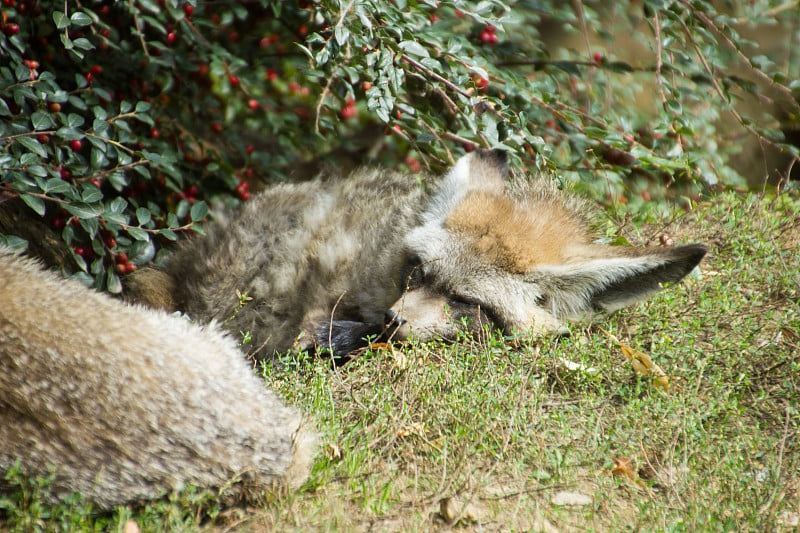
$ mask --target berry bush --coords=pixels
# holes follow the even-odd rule
[[[792,13],[773,2],[756,0],[723,12],[714,4],[697,0],[641,0],[628,3],[428,0],[355,0],[207,2],[165,0],[97,1],[2,0],[0,28],[0,212],[15,213],[0,225],[0,243],[20,249],[39,241],[62,245],[67,259],[61,266],[97,288],[119,293],[121,276],[154,259],[173,241],[203,228],[210,201],[229,206],[249,200],[251,190],[273,181],[307,178],[324,160],[343,168],[351,161],[439,170],[462,153],[483,146],[508,148],[517,167],[548,169],[605,204],[690,200],[714,187],[737,187],[765,183],[786,188],[798,151],[790,141],[798,122],[798,54],[790,55]],[[734,155],[753,144],[770,167],[750,177]],[[30,220],[44,221],[32,232]]]

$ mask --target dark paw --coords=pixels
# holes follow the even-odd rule
[[[336,320],[320,326],[315,333],[314,337],[317,353],[331,358],[335,365],[343,364],[351,359],[350,354],[355,351],[368,346],[373,342],[385,340],[386,328],[383,324],[374,324],[352,321]]]

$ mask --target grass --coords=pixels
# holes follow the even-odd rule
[[[676,222],[621,225],[628,241],[655,241],[665,232],[679,242],[707,242],[711,251],[699,274],[643,303],[600,322],[574,325],[569,338],[544,337],[464,339],[454,345],[414,344],[365,355],[337,371],[320,361],[305,361],[300,371],[264,370],[266,383],[311,414],[322,436],[322,446],[310,481],[300,491],[265,495],[261,505],[223,510],[211,494],[191,492],[170,499],[100,517],[80,499],[55,508],[43,507],[37,496],[47,483],[10,473],[7,480],[18,487],[17,492],[0,500],[0,530],[122,530],[127,520],[135,520],[142,530],[423,531],[452,529],[483,531],[794,531],[800,508],[800,201],[724,194]],[[657,388],[648,376],[639,376],[601,327],[632,347],[647,352],[669,377],[669,392]],[[562,497],[577,505],[559,504]],[[451,506],[442,514],[442,500]]]

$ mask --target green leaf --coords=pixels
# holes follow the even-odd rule
[[[55,125],[48,113],[41,111],[35,111],[31,116],[31,120],[34,130],[38,131],[47,129],[52,127]]]
[[[198,201],[192,206],[190,214],[192,222],[196,222],[201,221],[208,213],[208,207],[204,201]]]
[[[70,113],[67,117],[67,126],[73,128],[81,127],[84,123],[84,119],[81,115],[74,113]]]
[[[146,231],[142,230],[141,228],[135,227],[128,227],[126,230],[129,235],[138,241],[149,241],[149,237]]]
[[[159,235],[160,235],[171,241],[176,241],[179,239],[178,238],[177,234],[173,231],[169,229],[162,229],[159,231]]]
[[[53,11],[53,19],[56,25],[56,29],[60,30],[66,28],[70,25],[70,21],[63,12],[57,11]]]
[[[142,207],[138,207],[136,211],[136,215],[140,225],[144,225],[150,222],[151,218],[151,212],[147,209]]]
[[[63,194],[71,189],[71,185],[67,182],[60,178],[50,178],[45,184],[44,192],[48,194]]]
[[[103,193],[97,186],[92,183],[86,183],[80,197],[84,203],[90,203],[99,202],[103,197]]]
[[[47,153],[45,149],[37,140],[30,137],[21,137],[17,138],[18,142],[30,151],[34,153],[43,158],[47,157]]]
[[[398,46],[403,50],[408,53],[416,56],[425,58],[430,57],[427,49],[421,45],[416,41],[410,41],[406,41],[400,42]]]
[[[41,198],[27,194],[21,194],[21,199],[32,209],[40,216],[44,216],[46,210],[44,201]]]
[[[86,38],[81,37],[73,41],[74,46],[82,50],[87,50],[85,51],[91,50],[95,48],[93,44]]]
[[[68,212],[80,218],[90,218],[99,216],[103,213],[103,209],[102,205],[96,204],[88,204],[80,202],[74,202],[72,203],[65,203],[63,206]]]
[[[113,294],[118,294],[122,292],[122,285],[119,278],[112,268],[108,268],[106,275],[106,287],[108,291]]]
[[[70,20],[71,23],[78,26],[87,26],[92,24],[92,19],[86,14],[82,12],[76,12],[71,15]],[[55,12],[54,14],[54,21],[55,19]]]

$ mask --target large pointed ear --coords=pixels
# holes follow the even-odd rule
[[[543,306],[557,316],[564,318],[592,311],[612,312],[641,300],[656,292],[666,283],[679,281],[695,268],[707,252],[705,246],[697,244],[659,250],[616,247],[604,247],[604,251],[582,259],[568,262],[562,265],[537,268],[530,278],[539,285],[543,298]]]
[[[442,179],[439,190],[432,199],[424,216],[426,222],[442,222],[451,211],[471,192],[483,192],[493,194],[502,194],[505,188],[505,183],[508,173],[508,157],[505,151],[498,149],[491,150],[479,150],[462,156]]]

